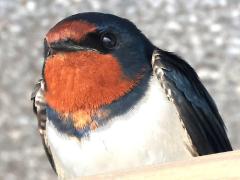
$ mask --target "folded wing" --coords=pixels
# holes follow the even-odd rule
[[[158,49],[154,51],[152,59],[152,64],[154,72],[165,91],[168,97],[175,105],[178,112],[180,118],[183,123],[198,154],[202,155],[221,152],[233,150],[226,133],[224,123],[213,100],[205,88],[200,81],[196,73],[192,68],[192,67],[179,57],[169,52]]]

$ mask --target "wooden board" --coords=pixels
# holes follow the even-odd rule
[[[147,179],[154,180],[160,180],[158,179],[165,180],[236,180],[234,179],[240,180],[240,151],[232,151],[234,152],[221,153],[217,154],[198,157],[192,159],[187,161],[182,161],[164,164],[151,166],[143,167],[136,169],[119,172],[115,172],[107,174],[86,177],[82,177],[79,179],[92,180],[98,180],[96,179],[105,180],[113,179],[126,180],[143,180]]]

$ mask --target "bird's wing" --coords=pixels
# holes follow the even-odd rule
[[[42,141],[45,151],[51,165],[55,172],[56,172],[55,166],[48,142],[46,134],[46,122],[47,118],[46,113],[46,103],[44,97],[44,82],[41,78],[35,85],[34,89],[31,96],[31,100],[33,101],[33,110],[37,117],[38,123],[38,128]]]
[[[202,155],[227,151],[233,150],[226,133],[224,123],[213,100],[209,94],[200,81],[196,73],[191,66],[179,57],[169,52],[157,49],[153,52],[152,61],[153,70],[159,81],[166,93],[168,97],[175,105],[179,115],[185,127],[195,149],[199,155]]]

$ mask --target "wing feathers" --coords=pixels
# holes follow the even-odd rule
[[[189,65],[183,60],[177,56],[171,53],[159,49],[154,51],[153,56],[152,63],[154,71],[159,80],[166,92],[171,91],[171,94],[168,93],[167,96],[171,96],[170,98],[175,104],[180,117],[182,120],[193,143],[197,150],[199,155],[214,153],[232,150],[232,148],[226,133],[224,123],[220,115],[214,102],[209,94],[205,88],[200,81],[197,75],[190,65]]]

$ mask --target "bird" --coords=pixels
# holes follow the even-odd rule
[[[136,168],[142,166],[188,159],[209,154],[231,151],[232,147],[226,132],[226,128],[223,120],[214,101],[202,83],[196,72],[184,59],[172,52],[158,48],[129,20],[115,15],[96,12],[86,12],[70,16],[60,21],[47,32],[44,41],[44,59],[41,77],[36,84],[31,97],[34,111],[38,120],[38,128],[46,154],[54,171],[60,179],[66,179],[92,175],[127,169]]]

